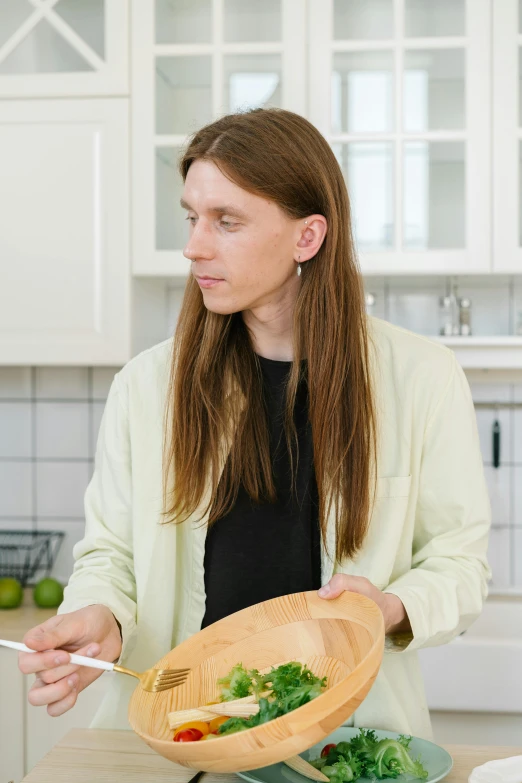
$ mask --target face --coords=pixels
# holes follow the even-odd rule
[[[193,262],[191,272],[199,283],[206,309],[223,314],[256,309],[297,295],[300,279],[297,275],[297,260],[306,261],[317,253],[326,232],[326,221],[323,216],[314,215],[298,220],[289,219],[276,204],[244,190],[224,176],[215,164],[209,161],[199,160],[190,165],[180,205],[186,209],[189,226],[189,239],[184,251],[184,256]]]

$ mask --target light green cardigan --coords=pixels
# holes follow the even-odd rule
[[[389,729],[430,739],[431,727],[417,652],[418,648],[446,643],[469,627],[481,611],[491,573],[486,560],[490,512],[472,400],[466,378],[449,349],[372,317],[370,324],[374,386],[378,417],[378,469],[377,496],[366,541],[358,557],[335,566],[323,548],[322,581],[327,582],[335,572],[365,576],[379,588],[401,597],[414,630],[410,644],[400,646],[388,638],[382,666],[369,694],[349,721],[350,725]],[[74,547],[75,566],[58,613],[68,612],[97,602],[108,606],[121,624],[123,637],[122,663],[139,671],[151,666],[169,650],[199,630],[205,607],[203,564],[206,530],[189,521],[181,525],[159,525],[162,502],[162,463],[163,418],[172,341],[168,340],[135,357],[115,376],[104,412],[97,446],[94,476],[85,494],[86,536]],[[128,728],[127,705],[135,683],[131,678],[115,677],[93,723],[97,727]],[[333,524],[329,524],[328,551],[336,551]]]

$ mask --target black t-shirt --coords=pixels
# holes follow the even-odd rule
[[[299,457],[296,479],[297,498],[291,494],[290,460],[283,425],[285,384],[291,368],[291,362],[277,361],[259,356],[263,375],[263,390],[268,408],[270,432],[270,451],[278,499],[276,503],[255,504],[241,485],[236,503],[229,513],[215,522],[207,534],[204,565],[205,569],[206,608],[202,628],[230,614],[264,600],[296,592],[318,589],[321,584],[321,547],[318,517],[318,495],[314,469],[311,427],[308,417],[308,390],[304,378],[298,387],[294,417],[298,437]]]

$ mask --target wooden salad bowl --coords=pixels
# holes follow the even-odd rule
[[[193,769],[217,772],[244,771],[277,763],[300,753],[321,741],[351,716],[366,696],[377,675],[383,656],[385,631],[382,613],[373,600],[350,591],[333,600],[322,600],[314,591],[294,594],[266,601],[233,614],[206,628],[179,645],[157,662],[156,668],[191,668],[186,683],[176,688],[156,693],[145,692],[139,685],[132,695],[129,706],[129,722],[136,733],[154,750],[171,761]],[[289,661],[305,663],[319,677],[327,677],[327,689],[312,701],[281,717],[253,728],[205,742],[174,743],[168,720],[168,712],[199,707],[219,699],[218,679],[225,676],[238,662],[248,669],[266,670]]]

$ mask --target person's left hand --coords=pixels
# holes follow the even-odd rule
[[[406,631],[410,629],[410,623],[404,605],[398,597],[390,593],[384,593],[365,577],[340,574],[335,574],[331,580],[318,591],[318,595],[322,598],[329,599],[337,598],[344,591],[351,591],[367,596],[379,606],[384,616],[386,634]]]

